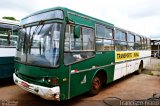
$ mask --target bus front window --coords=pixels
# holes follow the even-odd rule
[[[24,28],[20,30],[19,35],[20,35],[19,37],[17,49],[17,53],[20,53],[18,54],[17,55],[17,59],[18,61],[27,63],[33,65],[43,66],[50,67],[54,67],[58,66],[59,62],[59,44],[60,40],[61,24],[59,23],[51,23],[53,24],[48,24],[35,26]]]

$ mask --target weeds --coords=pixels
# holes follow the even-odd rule
[[[160,64],[157,64],[157,71],[160,71]]]

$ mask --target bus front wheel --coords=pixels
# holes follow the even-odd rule
[[[102,83],[100,75],[99,74],[97,75],[93,78],[92,83],[91,90],[89,91],[89,95],[92,96],[93,96],[99,93],[100,89],[101,89]]]

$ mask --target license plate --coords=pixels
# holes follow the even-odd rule
[[[28,88],[30,86],[25,82],[21,82],[21,85]]]

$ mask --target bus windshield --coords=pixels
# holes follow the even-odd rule
[[[59,19],[63,19],[64,18],[63,15],[63,11],[61,10],[53,10],[55,11],[51,11],[38,14],[32,16],[22,19],[22,21],[21,22],[26,24],[29,23],[37,22],[43,20]]]
[[[43,66],[48,67],[57,67],[59,64],[59,50],[60,34],[62,26],[62,24],[58,23],[54,23],[50,24],[47,24],[34,26],[30,26],[25,28],[20,29],[19,33],[19,37],[18,41],[16,59],[17,61],[22,62],[33,65]]]

